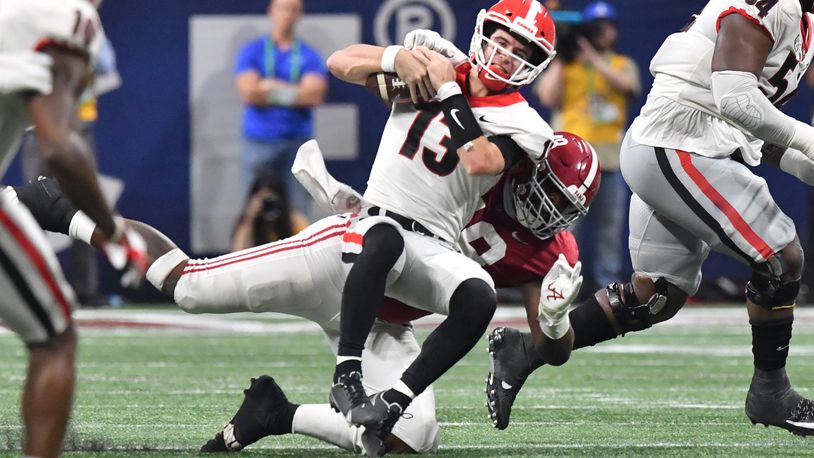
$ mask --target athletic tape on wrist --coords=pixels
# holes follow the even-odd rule
[[[442,100],[442,106],[444,113],[445,121],[450,131],[450,135],[456,150],[467,143],[484,135],[466,99],[462,94],[454,95]]]
[[[444,100],[455,95],[463,94],[460,85],[455,81],[448,81],[439,87],[437,91],[437,95],[440,100]]]
[[[399,45],[392,45],[385,48],[381,59],[381,63],[382,71],[391,73],[396,71],[395,68],[395,60],[398,53],[401,49],[404,49],[404,47]]]
[[[182,262],[187,260],[190,258],[179,248],[175,248],[156,259],[148,269],[146,273],[147,280],[155,287],[159,290],[161,290],[166,279],[172,271],[176,267]]]
[[[81,211],[77,211],[72,218],[69,224],[69,229],[68,234],[71,238],[82,241],[89,245],[97,224]]]
[[[546,336],[553,340],[557,340],[565,336],[570,328],[570,321],[567,313],[562,320],[555,322],[548,322],[548,320],[540,320],[540,323],[542,331]]]

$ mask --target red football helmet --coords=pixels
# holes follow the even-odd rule
[[[567,228],[579,218],[585,215],[600,186],[601,177],[599,160],[595,151],[588,142],[573,134],[566,132],[556,132],[548,151],[540,162],[523,167],[513,174],[511,183],[516,220],[539,238],[545,239]]]
[[[486,78],[493,79],[509,85],[520,86],[530,84],[547,66],[555,54],[555,26],[551,15],[538,0],[501,0],[487,10],[481,10],[478,16],[470,47],[470,54],[479,70],[484,73]],[[518,57],[489,38],[496,27],[501,27],[532,45],[532,58],[528,60]],[[491,65],[498,50],[521,63],[511,76],[495,71]],[[486,44],[492,45],[492,52],[486,57],[484,49]]]

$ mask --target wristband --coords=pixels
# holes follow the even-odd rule
[[[381,65],[382,71],[390,73],[395,72],[395,60],[398,52],[405,47],[398,45],[392,45],[385,48],[381,60]]]
[[[442,101],[452,96],[462,94],[461,86],[455,81],[448,81],[440,86],[436,92],[438,98]]]
[[[456,94],[448,97],[441,102],[444,113],[445,121],[450,131],[450,135],[455,151],[464,145],[482,136],[483,133],[465,97],[461,94]]]
[[[82,241],[90,245],[92,237],[96,228],[96,223],[81,211],[77,211],[72,218],[69,224],[69,229],[68,234],[71,238]]]

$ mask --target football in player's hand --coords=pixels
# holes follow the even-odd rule
[[[369,75],[365,85],[370,92],[382,99],[385,104],[389,105],[392,103],[410,103],[411,99],[408,85],[398,77],[396,73],[377,72]]]

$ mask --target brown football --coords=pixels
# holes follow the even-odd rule
[[[379,72],[370,74],[366,82],[366,86],[372,93],[380,98],[388,105],[391,103],[411,103],[409,89],[406,83],[400,79],[396,73],[391,73]]]

